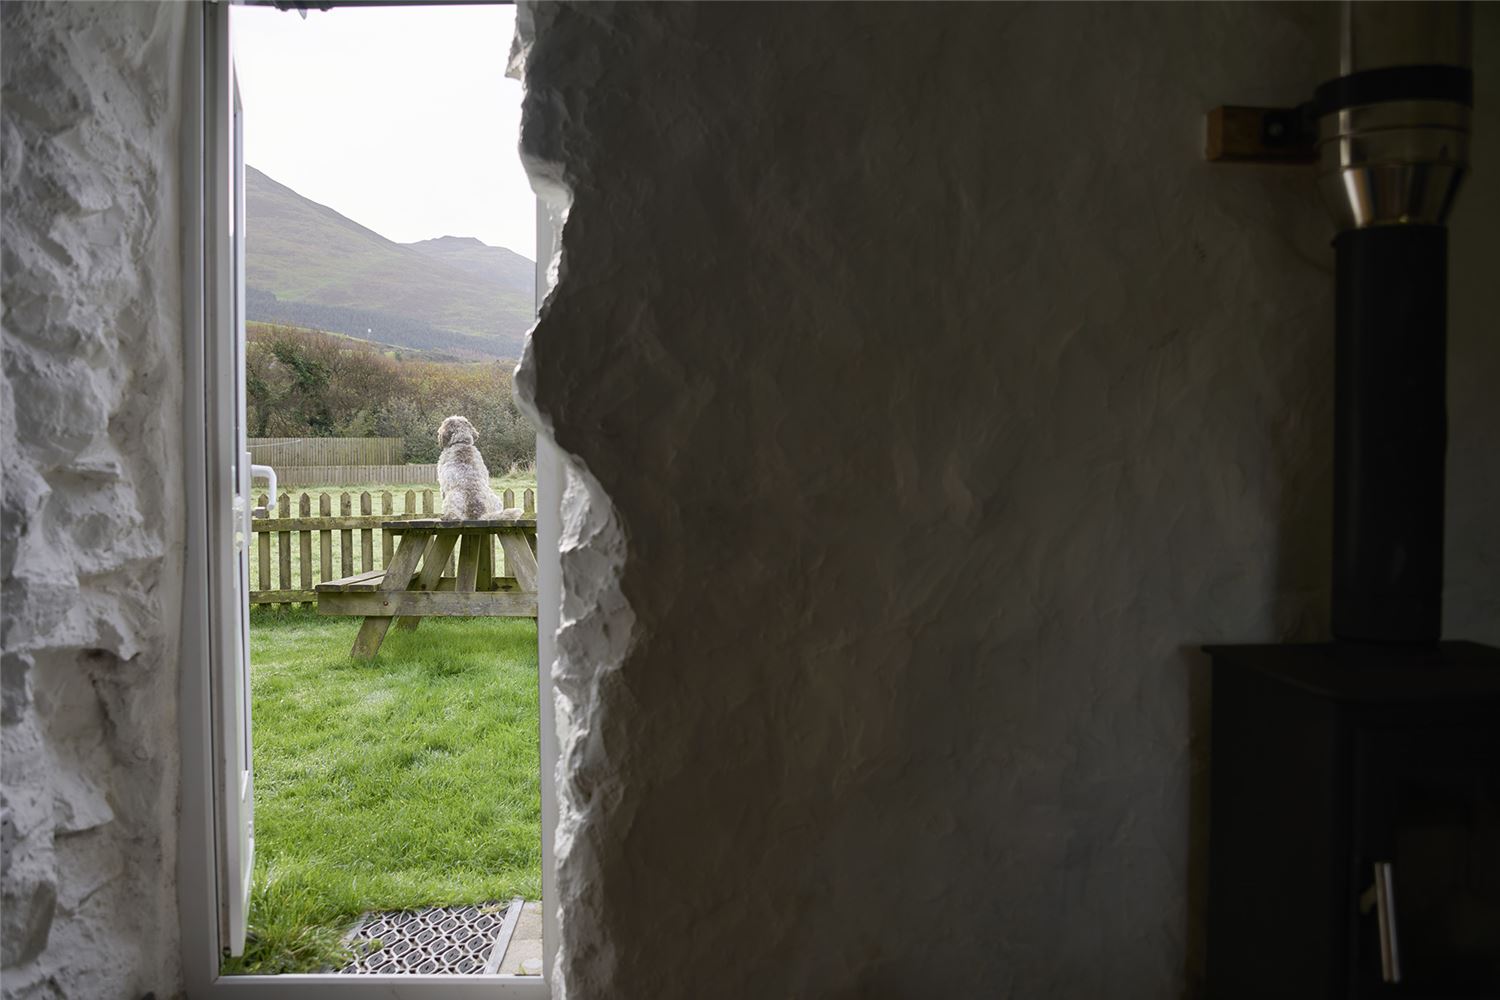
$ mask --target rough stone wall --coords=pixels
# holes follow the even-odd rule
[[[186,8],[175,4],[6,4],[0,14],[3,37],[3,215],[3,393],[0,397],[0,451],[3,455],[3,781],[0,803],[3,990],[6,997],[128,998],[173,996],[179,984],[174,880],[177,784],[176,662],[183,535],[178,200],[177,96]]]
[[[565,505],[563,626],[558,667],[564,761],[558,847],[562,937],[556,984],[565,997],[1173,997],[1197,992],[1202,875],[1204,642],[1326,637],[1331,494],[1332,231],[1309,169],[1211,166],[1202,161],[1202,113],[1214,104],[1298,102],[1336,68],[1332,5],[546,5],[522,7],[527,100],[523,147],[541,187],[570,201],[556,289],[517,378],[521,393],[576,467]],[[1498,640],[1495,417],[1497,291],[1479,243],[1497,223],[1497,128],[1488,111],[1455,245],[1453,439],[1449,620],[1473,637]],[[1480,9],[1481,94],[1494,94],[1500,62],[1496,9]]]

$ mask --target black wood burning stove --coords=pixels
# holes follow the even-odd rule
[[[1323,184],[1338,222],[1333,642],[1303,645],[1211,646],[1213,680],[1208,958],[1209,999],[1500,998],[1500,649],[1440,640],[1445,442],[1446,219],[1466,166],[1471,77],[1467,67],[1467,9],[1460,5],[1365,4],[1345,7],[1342,76],[1320,88],[1314,101]]]
[[[1437,998],[1500,998],[1500,651],[1466,642],[1442,643],[1419,650],[1339,642],[1303,645],[1213,647],[1212,800],[1208,920],[1209,1000],[1396,997]]]

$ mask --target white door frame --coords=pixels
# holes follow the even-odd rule
[[[187,541],[183,570],[183,619],[180,643],[179,728],[182,776],[179,822],[177,885],[184,985],[188,1000],[358,1000],[545,1000],[558,941],[553,846],[557,817],[555,778],[558,756],[550,672],[560,608],[559,512],[560,476],[556,452],[538,440],[539,692],[545,974],[540,977],[494,976],[337,975],[221,976],[220,894],[233,888],[222,885],[219,844],[215,832],[215,765],[217,750],[212,698],[217,672],[225,667],[215,655],[206,583],[227,553],[218,552],[209,537],[209,497],[228,494],[225,470],[209,466],[212,359],[227,356],[211,338],[230,336],[223,324],[212,321],[231,291],[207,266],[210,253],[229,236],[215,226],[211,203],[221,182],[213,153],[220,115],[215,94],[228,72],[218,52],[228,28],[229,6],[202,1],[189,7],[183,66],[180,176],[182,197],[180,227],[183,267],[183,428]],[[538,245],[538,289],[543,290],[552,233],[547,227],[548,250]]]

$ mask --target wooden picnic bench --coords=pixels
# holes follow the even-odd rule
[[[371,660],[376,654],[394,620],[400,628],[414,628],[427,616],[537,617],[536,520],[531,517],[457,521],[427,518],[385,521],[380,527],[398,536],[398,543],[386,567],[316,585],[318,613],[329,615],[357,615],[366,618],[351,648],[351,657]],[[506,576],[495,575],[494,548],[497,538],[503,553]],[[456,576],[443,575],[456,546],[458,553]]]

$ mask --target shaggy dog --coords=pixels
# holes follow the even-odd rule
[[[438,474],[442,503],[443,520],[472,520],[493,518],[506,513],[502,499],[492,490],[486,465],[476,445],[478,435],[471,422],[463,416],[453,415],[443,421],[438,432],[438,440],[441,450],[438,466]]]

